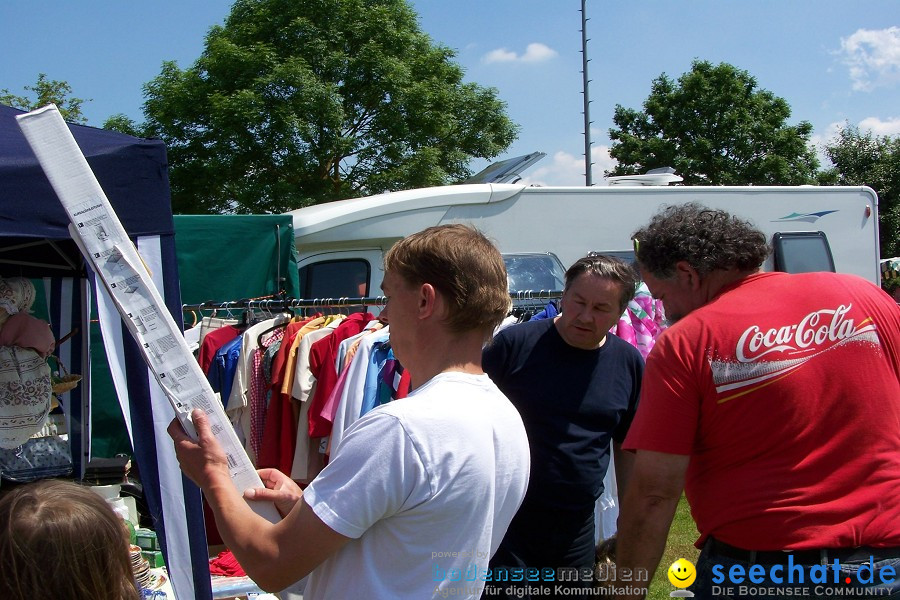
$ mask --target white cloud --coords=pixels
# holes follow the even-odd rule
[[[886,121],[876,117],[870,117],[860,121],[859,126],[861,131],[871,130],[875,136],[891,136],[900,135],[900,117],[896,118],[890,118]]]
[[[871,91],[876,88],[893,86],[900,83],[900,27],[894,26],[886,29],[876,30],[859,29],[847,38],[841,38],[841,49],[839,53],[843,56],[843,61],[848,67],[854,90]]]
[[[541,43],[531,43],[526,47],[526,51],[521,60],[524,62],[540,62],[552,59],[558,54],[555,50]]]
[[[521,55],[518,54],[505,48],[498,48],[487,53],[482,59],[484,63],[507,62],[532,63],[547,61],[557,56],[557,52],[544,44],[535,42],[528,44],[525,52]]]
[[[592,147],[592,159],[594,163],[593,172],[594,185],[609,185],[604,175],[605,170],[611,170],[617,166],[617,161],[609,155],[609,146]]]
[[[514,62],[519,57],[513,52],[509,51],[504,48],[500,48],[488,52],[483,58],[483,62],[487,63],[502,62]]]
[[[825,168],[833,166],[830,160],[825,153],[825,147],[838,141],[841,130],[847,127],[847,121],[830,123],[823,133],[816,133],[811,136],[810,142],[815,148],[821,166]],[[900,117],[883,120],[877,117],[869,117],[860,121],[857,125],[861,133],[871,132],[874,136],[900,136]]]
[[[829,125],[824,133],[815,133],[810,136],[810,144],[813,148],[819,161],[820,168],[828,168],[833,166],[830,160],[825,153],[825,148],[828,144],[832,143],[837,136],[840,130],[846,124],[841,122],[834,122]]]
[[[870,132],[876,136],[893,136],[900,135],[900,117],[892,117],[885,120],[878,117],[868,117],[858,122],[856,125],[863,134]],[[811,142],[817,146],[823,146],[827,144],[835,142],[839,136],[841,130],[847,127],[848,123],[846,121],[830,123],[822,133],[816,133],[811,136]]]
[[[536,167],[532,172],[523,177],[522,183],[530,185],[551,186],[585,186],[585,168],[583,155],[576,156],[564,151],[558,151],[553,154],[551,165]],[[609,156],[609,146],[594,146],[591,152],[593,164],[592,173],[592,179],[595,186],[607,185],[606,179],[602,176],[605,170],[612,169],[617,162]]]
[[[815,132],[810,137],[810,144],[814,145],[820,152],[820,161],[823,155],[821,152],[825,145],[832,143],[839,135],[840,131],[847,125],[847,122],[833,122],[827,126],[823,132]]]

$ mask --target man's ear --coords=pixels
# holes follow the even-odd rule
[[[701,277],[697,270],[686,261],[679,261],[675,263],[676,277],[680,283],[687,285],[689,289],[695,291],[699,289],[701,282]]]
[[[419,291],[419,306],[418,315],[420,319],[427,318],[434,314],[437,309],[437,304],[439,300],[439,296],[436,291],[433,285],[426,283],[420,286]]]

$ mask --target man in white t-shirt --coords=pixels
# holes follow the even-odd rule
[[[468,226],[435,226],[401,240],[385,255],[383,290],[389,301],[382,315],[388,322],[393,353],[412,375],[412,394],[368,412],[348,429],[328,465],[304,491],[277,469],[259,471],[266,488],[246,491],[246,499],[274,500],[284,518],[274,525],[254,514],[230,480],[226,459],[202,412],[192,415],[199,442],[190,439],[175,420],[169,428],[183,471],[201,487],[214,512],[221,535],[247,573],[264,589],[281,590],[311,572],[304,598],[479,598],[488,574],[488,563],[523,499],[528,479],[530,454],[520,414],[481,370],[481,347],[510,309],[505,268],[499,252],[480,232]]]

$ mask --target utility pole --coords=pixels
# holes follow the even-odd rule
[[[581,0],[582,35],[583,83],[584,120],[585,168],[585,186],[592,186],[592,171],[591,150],[590,123],[591,125],[589,106],[590,102],[589,97],[589,84],[590,80],[588,74],[587,42],[589,41],[587,37],[586,26],[588,20],[586,16],[586,0]]]

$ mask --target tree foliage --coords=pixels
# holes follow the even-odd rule
[[[838,136],[825,146],[825,153],[835,167],[822,173],[820,182],[842,185],[867,185],[877,192],[879,199],[879,224],[881,253],[882,257],[900,257],[900,137],[876,136],[870,131],[863,132],[848,123],[839,132]]]
[[[616,126],[609,131],[613,143],[609,154],[619,162],[607,175],[639,174],[653,168],[672,166],[688,185],[795,185],[813,183],[819,165],[809,141],[813,126],[805,120],[794,126],[785,124],[792,111],[785,100],[757,87],[757,82],[749,73],[726,63],[715,66],[708,61],[694,61],[690,72],[684,74],[675,82],[663,73],[652,82],[651,93],[643,105],[643,111],[616,106],[613,119]]]
[[[72,88],[66,81],[48,80],[46,74],[40,73],[35,86],[23,86],[27,92],[32,92],[32,96],[20,96],[13,94],[7,89],[0,89],[0,103],[17,108],[30,111],[52,103],[56,105],[65,120],[73,123],[84,124],[88,121],[81,112],[81,107],[87,100],[70,96]]]
[[[115,131],[136,137],[145,137],[140,126],[131,119],[122,113],[118,113],[107,118],[104,122],[102,128]]]
[[[469,176],[468,162],[474,157],[492,158],[505,150],[516,136],[516,126],[505,116],[505,107],[494,90],[463,82],[463,70],[453,62],[454,51],[435,43],[419,29],[417,17],[406,0],[237,0],[224,26],[210,29],[202,56],[186,71],[171,62],[164,63],[161,74],[145,86],[145,134],[165,140],[170,158],[173,206],[177,212],[281,212],[312,203],[413,187],[446,184]]]

